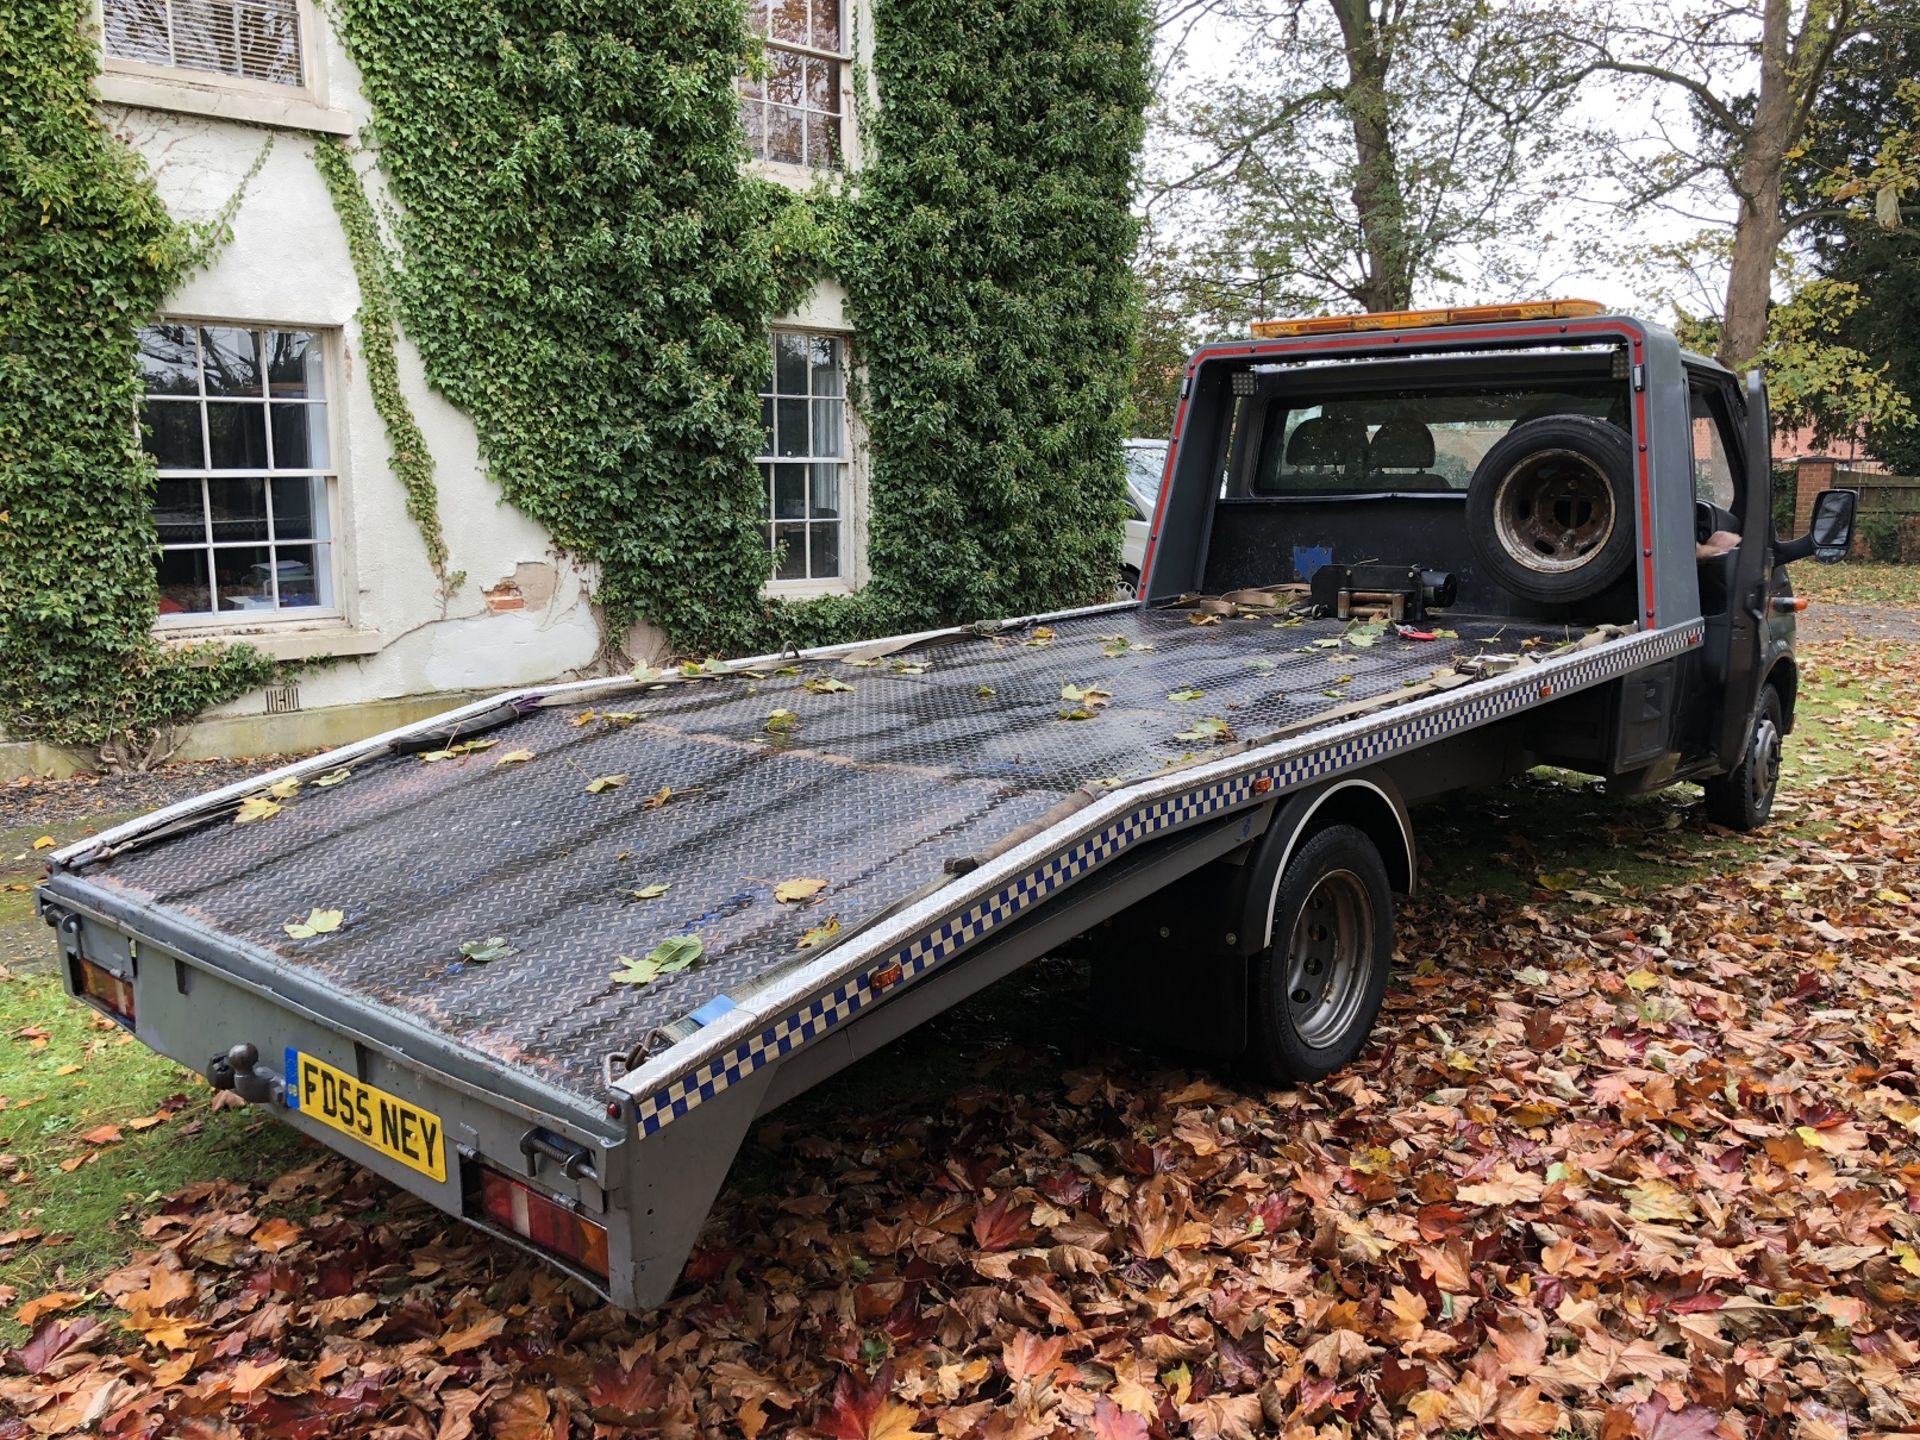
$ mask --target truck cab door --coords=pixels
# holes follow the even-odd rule
[[[1729,407],[1743,399],[1739,465],[1735,476],[1742,489],[1742,541],[1735,551],[1726,636],[1725,687],[1715,749],[1719,761],[1731,767],[1745,752],[1748,730],[1766,672],[1770,639],[1768,620],[1774,537],[1771,513],[1771,434],[1766,392],[1761,372],[1753,369],[1746,377],[1744,396],[1735,396],[1729,383],[1722,392]]]

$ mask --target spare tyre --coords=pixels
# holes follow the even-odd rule
[[[1632,450],[1628,434],[1606,421],[1584,416],[1558,415],[1518,423],[1488,451],[1470,479],[1467,498],[1467,526],[1475,553],[1492,580],[1516,595],[1537,602],[1559,604],[1585,599],[1607,587],[1630,566],[1634,545]]]

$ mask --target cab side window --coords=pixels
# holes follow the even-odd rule
[[[1724,398],[1709,385],[1696,382],[1689,391],[1694,491],[1696,500],[1732,514],[1740,513],[1742,496],[1735,469],[1737,451]]]

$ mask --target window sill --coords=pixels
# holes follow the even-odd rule
[[[96,94],[105,102],[282,128],[349,136],[357,127],[348,112],[319,105],[302,92],[292,91],[285,97],[153,76],[103,71],[95,77]]]
[[[182,648],[193,645],[225,643],[247,643],[275,660],[286,661],[364,656],[379,652],[385,642],[377,632],[355,628],[340,620],[313,623],[275,622],[267,625],[249,624],[164,625],[155,632],[162,645]]]
[[[845,596],[855,594],[856,587],[844,578],[802,581],[773,581],[763,586],[763,597],[775,601],[802,601],[831,596]]]
[[[845,179],[847,171],[841,166],[812,167],[796,163],[773,161],[751,156],[747,162],[748,173],[800,192],[808,192],[824,181],[833,189]]]

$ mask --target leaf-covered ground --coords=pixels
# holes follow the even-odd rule
[[[1430,887],[1404,914],[1398,980],[1364,1059],[1330,1083],[1275,1093],[1106,1045],[1082,1054],[1060,1003],[1040,1003],[1075,972],[1051,962],[903,1042],[759,1127],[673,1303],[654,1315],[626,1316],[317,1150],[289,1171],[243,1162],[159,1198],[125,1197],[116,1268],[43,1262],[10,1314],[32,1337],[5,1356],[0,1435],[741,1436],[810,1432],[839,1440],[1242,1437],[1448,1436],[1826,1440],[1920,1425],[1920,651],[1874,639],[1816,648],[1778,822],[1754,838],[1709,830],[1686,794],[1611,802],[1567,777],[1545,776],[1429,818]],[[149,1139],[38,1138],[0,1111],[15,1167],[7,1223],[62,1229],[58,1163]],[[209,1118],[203,1089],[148,1135]]]

